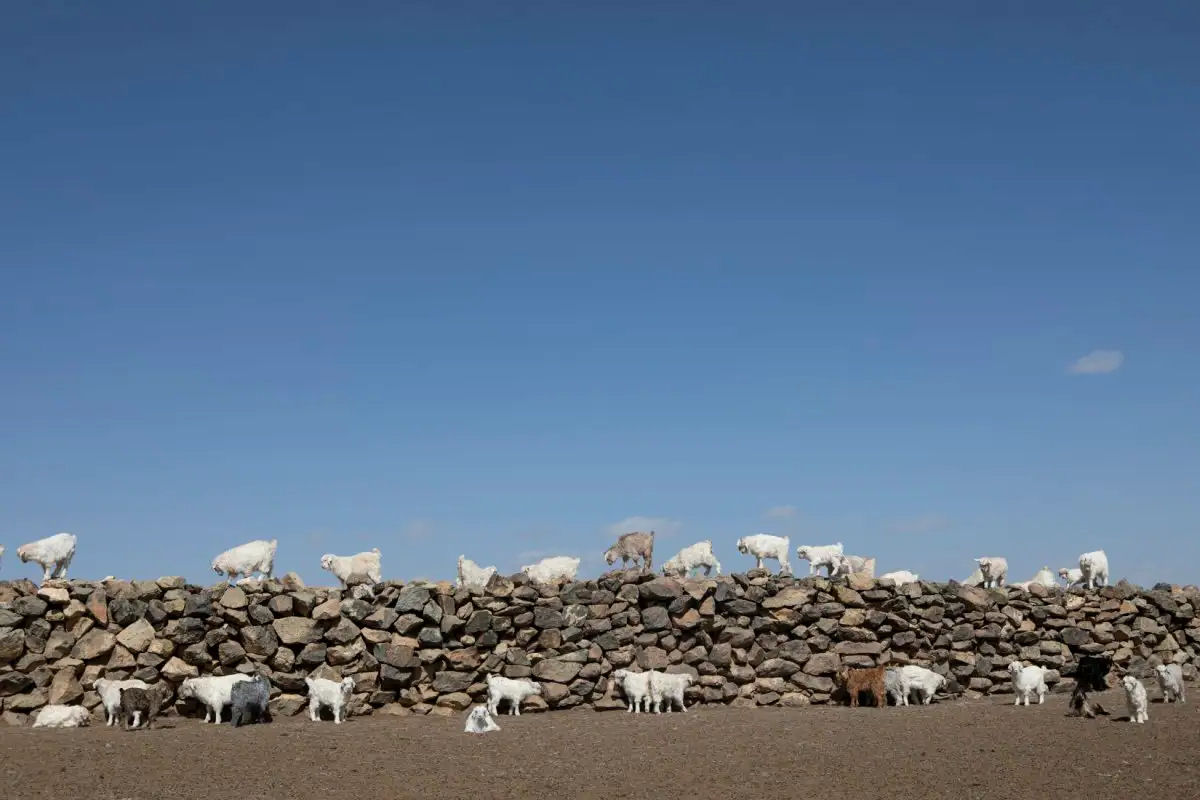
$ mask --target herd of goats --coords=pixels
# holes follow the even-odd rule
[[[195,699],[206,707],[205,721],[219,722],[224,707],[232,708],[232,725],[270,720],[269,701],[270,683],[264,676],[235,675],[189,678],[180,685],[179,699]],[[885,706],[889,697],[898,705],[908,705],[910,696],[927,705],[946,681],[946,677],[919,665],[897,667],[843,668],[838,675],[853,705],[857,705],[860,693],[869,693],[878,707]],[[690,675],[620,669],[612,676],[625,695],[630,712],[671,710],[676,704],[684,711],[683,694],[693,679]],[[126,728],[148,727],[160,709],[158,693],[142,681],[96,681],[109,726],[124,718]],[[488,675],[488,704],[471,709],[465,726],[468,733],[499,730],[493,718],[502,702],[507,702],[511,713],[518,714],[521,701],[542,691],[535,681]],[[272,577],[278,540],[250,541],[215,556],[211,568],[231,583],[257,575]],[[22,562],[33,562],[43,567],[43,580],[65,579],[78,542],[73,534],[61,533],[19,546],[16,553]],[[859,573],[875,579],[875,559],[845,554],[842,544],[798,546],[797,557],[810,563],[810,576],[825,568],[830,579]],[[323,555],[320,566],[337,577],[344,588],[381,583],[381,551],[377,548],[351,556]],[[1087,694],[1105,689],[1111,662],[1107,657],[1082,656],[1076,670],[1076,688],[1071,700],[1072,712],[1090,717],[1107,712]],[[344,721],[354,681],[308,678],[310,719],[319,721],[321,709],[329,708],[336,724]],[[964,584],[992,588],[1009,585],[1028,590],[1031,585],[1057,586],[1056,576],[1045,566],[1029,581],[1007,584],[1008,563],[1004,557],[980,557]],[[659,567],[665,576],[684,578],[703,570],[706,577],[722,571],[709,539],[685,547]],[[610,566],[620,559],[623,567],[652,568],[654,531],[624,533],[603,555]],[[760,534],[737,539],[738,552],[753,557],[759,570],[767,559],[776,561],[781,573],[791,574],[789,537]],[[1105,552],[1101,550],[1080,555],[1077,568],[1062,568],[1057,574],[1068,586],[1099,587],[1108,585],[1109,567]],[[575,580],[581,559],[555,555],[520,569],[535,584],[554,584]],[[1047,691],[1044,667],[1009,664],[1016,704],[1028,704],[1033,695],[1042,703]],[[47,706],[39,712],[35,727],[73,727],[85,723],[90,713],[81,706]],[[1127,674],[1121,679],[1133,723],[1148,721],[1146,689],[1136,677]],[[1165,700],[1185,701],[1182,671],[1178,663],[1155,667]],[[481,567],[463,556],[458,557],[458,586],[486,586],[497,571],[495,566]],[[900,585],[918,582],[919,576],[905,569],[881,574],[878,579]]]

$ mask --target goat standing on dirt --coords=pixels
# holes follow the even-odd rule
[[[856,708],[859,704],[859,693],[865,691],[870,692],[874,698],[875,705],[880,708],[885,708],[887,704],[886,683],[886,669],[883,665],[871,668],[842,668],[838,674],[849,696],[849,705]]]

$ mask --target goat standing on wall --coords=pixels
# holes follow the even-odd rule
[[[604,552],[604,556],[607,564],[613,565],[617,558],[621,558],[623,570],[631,559],[637,567],[641,560],[640,568],[647,570],[651,568],[652,556],[655,531],[647,532],[631,532],[620,536],[614,544]]]

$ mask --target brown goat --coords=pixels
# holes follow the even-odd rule
[[[620,536],[615,544],[607,550],[604,555],[607,563],[611,565],[620,557],[623,569],[631,559],[636,566],[640,558],[642,569],[649,569],[651,565],[654,537],[654,531],[648,533],[640,532],[631,532]]]
[[[849,705],[856,708],[859,704],[859,694],[863,691],[870,692],[874,698],[875,705],[881,709],[886,707],[885,672],[886,668],[881,666],[870,668],[848,668],[844,667],[838,672],[838,676],[849,696]]]

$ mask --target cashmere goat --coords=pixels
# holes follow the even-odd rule
[[[159,713],[162,697],[158,689],[130,687],[122,690],[120,704],[125,729],[130,730],[142,727],[143,722],[146,729],[151,728],[154,720]]]
[[[712,544],[710,540],[704,540],[684,548],[661,565],[661,571],[665,576],[680,578],[686,578],[696,569],[703,568],[706,577],[713,573],[721,575],[721,567],[712,550]]]
[[[501,729],[493,718],[487,707],[480,705],[476,705],[471,711],[468,716],[464,728],[464,732],[469,733],[483,733],[497,731]]]
[[[236,728],[243,724],[252,723],[272,722],[269,707],[270,682],[264,675],[258,675],[252,679],[234,684],[231,689],[231,725]]]
[[[343,588],[348,588],[351,576],[364,576],[367,582],[373,585],[381,582],[381,552],[378,547],[368,551],[364,551],[352,556],[339,556],[332,554],[326,554],[321,557],[320,564],[322,568],[330,572],[339,579]]]
[[[839,557],[843,556],[843,544],[839,542],[831,545],[815,546],[811,545],[799,546],[796,551],[798,558],[802,560],[808,560],[810,564],[809,576],[815,574],[822,566],[828,570],[828,576],[832,578],[839,563]],[[851,571],[858,571],[853,568],[853,561],[850,565]]]
[[[762,569],[764,559],[772,559],[778,562],[780,573],[792,573],[788,555],[789,549],[789,537],[781,537],[768,534],[758,534],[739,538],[736,543],[739,553],[753,555],[756,561],[756,569]]]
[[[180,686],[178,693],[178,700],[195,699],[205,706],[205,723],[210,722],[219,723],[224,707],[230,705],[232,688],[237,683],[251,680],[251,676],[237,673],[223,676],[209,676],[185,679]]]
[[[67,728],[86,726],[90,719],[90,712],[84,706],[52,705],[43,706],[37,715],[32,727]]]
[[[689,673],[668,673],[656,671],[649,671],[649,680],[650,703],[655,713],[660,713],[664,706],[667,713],[671,712],[676,703],[683,712],[687,710],[684,700],[685,690],[697,679]]]
[[[18,557],[24,564],[31,561],[43,567],[43,583],[53,578],[66,579],[69,566],[76,551],[77,537],[69,533],[62,532],[39,540],[20,545],[17,550]]]
[[[1037,694],[1039,704],[1043,704],[1048,690],[1045,681],[1045,668],[1038,666],[1022,666],[1019,661],[1014,661],[1009,664],[1008,669],[1010,673],[1015,696],[1014,705],[1023,704],[1028,707],[1031,695]]]
[[[1169,703],[1173,701],[1181,703],[1186,703],[1186,694],[1181,666],[1176,663],[1156,665],[1155,670],[1159,685],[1163,695],[1164,702]]]
[[[474,587],[485,588],[497,571],[496,566],[481,567],[463,555],[459,555],[457,562],[457,588],[467,588]]]
[[[520,704],[525,698],[541,695],[542,691],[540,684],[528,679],[513,679],[498,675],[490,674],[486,676],[487,692],[487,709],[492,714],[499,714],[499,707],[501,702],[505,701],[509,703],[509,715],[520,715]]]
[[[611,566],[620,557],[623,569],[627,564],[631,559],[636,567],[641,560],[640,568],[649,570],[651,566],[655,531],[647,532],[632,532],[621,535],[613,545],[605,551],[604,556],[606,563]]]
[[[1132,675],[1128,674],[1121,680],[1125,692],[1131,722],[1138,724],[1143,724],[1148,721],[1148,702],[1146,690],[1139,680]]]
[[[123,690],[131,688],[148,689],[150,685],[143,681],[135,679],[121,680],[101,679],[94,681],[94,689],[99,695],[105,712],[106,726],[114,726],[118,720],[121,706],[121,697]]]
[[[1082,582],[1085,588],[1093,589],[1108,585],[1109,575],[1109,566],[1107,556],[1103,550],[1099,550],[1082,554],[1079,559],[1079,567]]]
[[[569,582],[575,580],[580,562],[580,558],[561,556],[545,558],[535,564],[522,566],[520,571],[526,574],[534,584],[552,584]]]
[[[348,704],[355,685],[353,678],[347,677],[339,682],[324,678],[306,677],[305,682],[308,689],[308,707],[311,721],[316,722],[320,720],[320,711],[323,706],[330,709],[335,724],[341,724],[346,718]]]
[[[998,588],[1004,585],[1008,570],[1008,565],[1006,559],[1002,557],[983,557],[975,559],[983,579],[982,588]]]
[[[859,704],[859,696],[861,692],[869,692],[874,699],[875,705],[880,708],[885,708],[887,704],[886,679],[886,668],[882,666],[868,668],[859,668],[843,667],[838,671],[837,675],[849,697],[849,705],[856,708]]]
[[[627,712],[638,713],[642,711],[649,711],[651,699],[650,694],[650,672],[636,672],[625,669],[618,669],[613,672],[612,676],[614,681],[620,686],[628,704]]]
[[[269,579],[272,575],[273,565],[278,543],[277,539],[270,540],[255,540],[230,549],[218,555],[212,562],[211,567],[218,575],[226,574],[230,584],[235,583],[238,575],[243,575],[247,580],[256,571]]]

